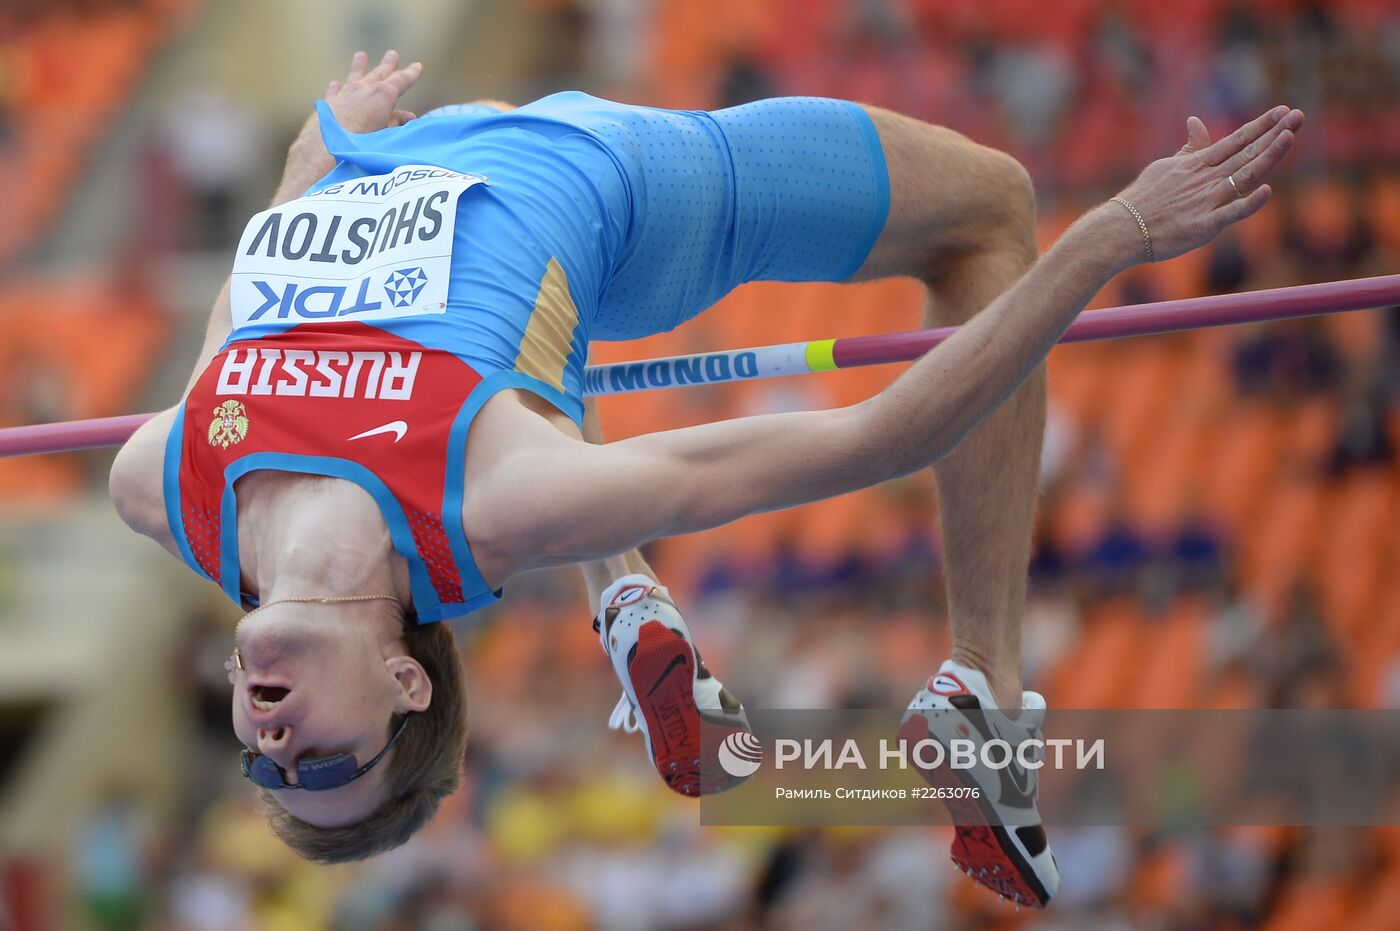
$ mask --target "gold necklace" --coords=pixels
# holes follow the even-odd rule
[[[243,622],[258,612],[276,605],[291,603],[311,603],[330,604],[389,600],[402,607],[402,602],[394,594],[370,594],[366,595],[332,596],[307,596],[276,599],[261,605],[243,616],[235,629],[235,637]],[[235,645],[232,660],[234,667],[243,671],[244,666],[239,648]]]

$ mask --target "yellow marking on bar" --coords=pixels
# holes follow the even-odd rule
[[[805,347],[805,357],[809,370],[813,372],[832,370],[837,368],[833,355],[834,339],[810,341]]]
[[[562,377],[572,345],[573,334],[578,324],[578,311],[569,291],[566,274],[557,260],[550,258],[515,361],[515,370],[545,382],[562,391],[563,385]]]

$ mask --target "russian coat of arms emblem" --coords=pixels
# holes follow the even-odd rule
[[[249,421],[243,404],[233,400],[227,400],[218,405],[214,410],[214,417],[208,429],[208,441],[210,445],[217,445],[224,449],[241,441],[247,436]]]

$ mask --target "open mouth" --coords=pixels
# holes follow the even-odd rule
[[[250,687],[250,696],[253,706],[259,711],[270,711],[275,710],[277,704],[289,694],[290,690],[283,687],[256,685]]]

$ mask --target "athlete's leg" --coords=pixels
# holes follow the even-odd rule
[[[626,339],[668,328],[697,313],[738,284],[750,280],[829,281],[908,275],[928,285],[930,322],[962,323],[1008,286],[1034,260],[1034,207],[1029,177],[1014,159],[946,130],[879,109],[817,98],[777,98],[703,115],[618,107],[611,114],[629,128],[616,142],[621,153],[659,142],[649,158],[636,158],[634,192],[646,191],[629,256],[616,270],[595,322],[595,336]],[[1019,634],[1044,411],[1044,376],[1040,372],[937,468],[956,659],[986,672],[998,700],[1019,707]],[[601,121],[599,132],[616,133]]]
[[[741,704],[707,668],[679,608],[639,551],[633,550],[616,557],[581,564],[601,644],[624,691],[609,720],[610,728],[640,731],[649,756],[659,775],[673,791],[690,796],[720,791],[734,784],[734,778],[715,765],[714,751],[729,734],[750,730]],[[591,443],[603,442],[595,401],[585,403],[583,437]]]
[[[590,605],[597,606],[604,590],[616,580],[631,574],[643,574],[656,581],[656,576],[639,551],[635,550],[608,559],[587,562],[579,564],[586,586]],[[583,437],[589,443],[602,444],[603,438],[596,401],[590,398],[585,401],[585,416],[583,426]]]
[[[1012,157],[974,143],[955,132],[869,106],[884,151],[890,180],[891,202],[887,223],[857,277],[911,276],[921,279],[928,288],[925,325],[962,324],[1011,284],[1036,258],[1033,193],[1028,175]],[[1020,635],[1046,403],[1044,366],[935,468],[955,660],[984,672],[1001,707],[1020,708]]]
[[[935,468],[953,641],[953,655],[915,696],[900,733],[908,741],[931,738],[943,744],[986,727],[1013,747],[1038,738],[1045,707],[1043,697],[1020,689],[1020,632],[1045,409],[1044,366]],[[1033,195],[1027,173],[1010,157],[975,144],[953,132],[870,107],[887,159],[892,205],[885,227],[857,277],[907,275],[922,279],[928,290],[926,324],[957,324],[966,321],[1015,280],[1035,259]],[[1015,903],[1043,907],[1058,892],[1059,874],[1034,802],[1035,772],[968,771],[956,777],[939,768],[920,772],[933,784],[976,784],[983,802],[947,804],[957,826],[950,852],[955,863],[980,883]],[[990,704],[1017,711],[1017,721],[995,714],[966,718],[967,709],[985,709]]]

